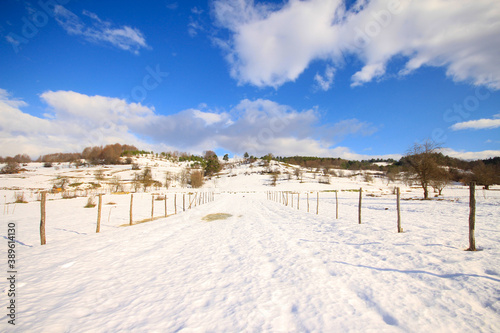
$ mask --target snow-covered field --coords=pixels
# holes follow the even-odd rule
[[[402,223],[405,233],[398,234],[396,228],[396,205],[393,185],[376,178],[372,183],[363,182],[362,177],[332,178],[331,184],[319,184],[312,174],[305,174],[302,182],[282,175],[276,187],[270,187],[269,176],[257,174],[261,167],[239,166],[208,182],[200,189],[185,189],[174,183],[170,189],[156,189],[154,193],[167,194],[168,217],[132,226],[120,227],[129,222],[130,194],[104,194],[101,233],[95,234],[97,208],[83,208],[88,198],[62,199],[60,194],[50,194],[47,203],[47,245],[39,245],[40,206],[36,189],[49,189],[56,176],[71,175],[81,183],[95,181],[92,168],[55,170],[34,164],[27,167],[29,171],[13,177],[0,176],[0,198],[2,202],[0,238],[5,276],[1,278],[2,307],[7,315],[9,285],[7,272],[8,223],[16,224],[16,326],[8,325],[6,315],[0,324],[1,331],[35,332],[430,332],[500,332],[500,192],[497,187],[487,191],[477,189],[476,243],[480,251],[468,253],[468,189],[457,184],[444,189],[442,200],[402,200]],[[182,212],[182,194],[215,191],[215,200]],[[151,193],[136,193],[134,197],[134,222],[151,216]],[[268,199],[267,191],[293,191],[300,194],[300,210],[295,193],[293,208]],[[143,160],[153,165],[155,178],[160,180],[165,171],[178,172],[180,165]],[[124,183],[132,178],[130,166],[119,166],[106,170],[109,178],[118,171]],[[364,223],[358,224],[358,193],[350,191],[362,187],[364,191],[362,214]],[[421,190],[402,186],[403,199],[421,198]],[[24,191],[28,204],[13,204],[14,191]],[[155,217],[164,216],[164,201],[155,201]],[[220,213],[231,214],[225,219],[206,221],[203,217]],[[339,219],[335,219],[335,192],[339,189]],[[316,215],[316,191],[320,191],[320,213]],[[177,197],[178,214],[174,216],[173,195]],[[307,212],[307,192],[310,198],[310,212]],[[274,166],[284,171],[286,166]]]

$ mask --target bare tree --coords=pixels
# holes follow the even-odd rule
[[[105,176],[104,178],[104,171],[103,169],[99,169],[94,172],[94,173],[96,180],[100,181],[104,180]]]
[[[450,181],[450,176],[448,171],[442,167],[437,167],[432,175],[430,180],[430,184],[436,192],[437,190],[440,197],[442,194],[443,189],[447,186]]]
[[[113,188],[114,192],[119,192],[123,190],[122,183],[121,185],[121,180],[119,176],[115,175],[112,179],[110,183]]]
[[[171,183],[173,179],[173,177],[172,173],[167,171],[166,173],[165,171],[165,186],[167,190],[168,190],[171,185]]]
[[[294,171],[294,175],[295,175],[297,180],[300,180],[298,179],[302,180],[303,171],[299,168],[295,168]]]
[[[278,177],[278,173],[276,172],[274,172],[270,174],[271,185],[274,186],[278,185],[277,184]]]
[[[147,189],[154,184],[155,180],[154,182],[152,171],[150,167],[146,167],[140,175],[140,181],[143,187],[145,192],[147,192]]]
[[[416,143],[409,149],[404,157],[404,161],[407,167],[409,172],[421,186],[424,192],[424,199],[428,199],[428,187],[437,167],[436,157],[435,156],[437,151],[440,147],[434,142],[426,139],[422,144]]]
[[[179,180],[182,187],[186,187],[189,181],[189,173],[186,169],[182,169],[182,170],[179,175]]]
[[[488,190],[491,185],[497,184],[500,182],[500,178],[496,172],[494,165],[485,165],[483,161],[478,161],[472,170],[474,179],[478,184],[483,185],[485,190]]]

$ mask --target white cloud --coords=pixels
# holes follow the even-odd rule
[[[334,65],[342,63],[346,55],[353,54],[363,62],[363,68],[352,76],[352,86],[361,85],[385,74],[388,62],[396,57],[406,58],[406,64],[400,70],[400,75],[405,75],[423,66],[445,67],[447,75],[457,81],[489,86],[494,89],[500,89],[500,44],[497,39],[500,34],[500,3],[496,0],[457,0],[452,2],[448,0],[383,0],[359,1],[347,11],[343,0],[291,0],[279,6],[257,4],[252,0],[216,0],[212,8],[217,25],[231,31],[230,38],[217,44],[226,45],[227,59],[231,66],[231,75],[242,84],[249,83],[260,87],[265,86],[277,87],[288,81],[294,81],[314,60],[324,60]]]
[[[500,150],[487,150],[475,152],[456,151],[452,149],[442,149],[442,153],[451,157],[467,160],[487,159],[489,158],[496,157],[500,156]]]
[[[296,154],[326,156],[350,157],[358,156],[346,148],[334,147],[347,135],[369,135],[376,130],[372,125],[352,118],[330,125],[320,124],[320,116],[316,109],[297,111],[288,106],[268,100],[260,99],[251,101],[246,99],[227,112],[219,112],[207,110],[189,109],[170,115],[159,115],[154,108],[144,106],[139,103],[128,103],[122,99],[100,96],[91,96],[71,91],[46,91],[39,96],[48,106],[46,114],[42,117],[33,116],[20,109],[28,104],[10,96],[5,90],[0,89],[0,155],[14,155],[20,153],[26,153],[34,157],[42,154],[81,151],[85,146],[103,145],[117,143],[132,144],[143,149],[159,151],[178,150],[200,153],[205,150],[221,148],[238,153],[248,152],[260,156],[270,152],[281,155],[292,155]]]
[[[457,123],[451,126],[450,128],[455,131],[460,130],[471,129],[475,130],[484,129],[492,129],[499,128],[500,126],[500,119],[497,117],[500,115],[495,115],[495,119],[484,119],[474,120]]]
[[[138,29],[127,26],[118,27],[114,27],[111,22],[102,20],[93,12],[83,11],[84,15],[90,18],[91,24],[85,24],[82,19],[64,7],[57,4],[54,9],[55,18],[59,25],[63,27],[69,35],[77,35],[82,36],[87,40],[93,43],[99,44],[100,43],[109,44],[115,47],[138,54],[141,48],[149,48],[146,42],[144,35]]]
[[[317,88],[322,90],[325,91],[329,90],[331,86],[333,83],[335,72],[335,68],[329,65],[327,65],[324,76],[322,76],[318,73],[317,72],[314,78],[315,79]]]

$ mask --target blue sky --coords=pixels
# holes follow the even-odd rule
[[[211,1],[100,1],[56,0],[36,1],[4,0],[0,5],[0,156],[27,153],[34,157],[45,153],[81,151],[86,146],[120,142],[159,152],[176,150],[197,153],[211,149],[219,153],[263,155],[270,152],[282,156],[299,155],[330,156],[357,159],[376,157],[399,157],[414,143],[429,139],[439,142],[449,155],[468,159],[500,156],[500,4],[495,0],[461,1],[430,0],[350,1],[330,0],[278,1],[217,0]]]

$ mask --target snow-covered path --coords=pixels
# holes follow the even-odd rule
[[[422,244],[422,238],[414,233],[397,234],[380,224],[370,223],[360,226],[346,220],[335,220],[296,210],[265,200],[265,194],[220,194],[216,201],[175,216],[130,227],[113,229],[99,234],[75,235],[70,239],[43,246],[22,249],[21,255],[17,327],[18,332],[113,332],[124,331],[157,332],[309,332],[336,332],[345,331],[368,332],[464,332],[469,331],[500,332],[500,281],[497,250],[492,254],[471,253],[435,244]],[[213,213],[225,213],[233,215],[229,219],[204,222],[201,217]]]

